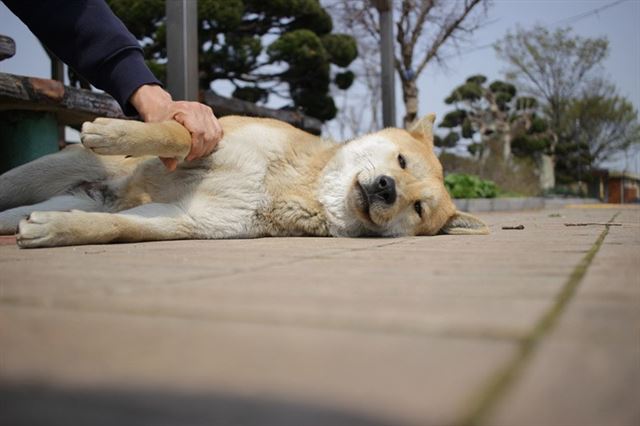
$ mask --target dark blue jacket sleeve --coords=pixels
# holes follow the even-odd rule
[[[104,0],[2,0],[12,10],[49,49],[97,88],[104,90],[115,98],[127,115],[135,115],[136,111],[128,100],[136,89],[145,84],[161,84],[145,64],[141,47],[135,38],[113,13]]]

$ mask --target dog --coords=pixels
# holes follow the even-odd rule
[[[0,176],[0,234],[13,234],[17,230],[17,243],[20,248],[186,239],[214,239],[303,236],[362,237],[391,237],[444,234],[487,234],[488,227],[476,217],[457,211],[444,185],[442,167],[433,151],[433,124],[436,116],[431,114],[419,120],[408,130],[389,128],[343,143],[325,140],[278,120],[232,116],[219,119],[225,135],[211,156],[190,162],[181,161],[175,171],[167,171],[157,157],[173,157],[183,160],[189,152],[191,139],[188,131],[177,122],[146,123],[127,120],[101,118],[83,124],[80,144],[20,166]]]

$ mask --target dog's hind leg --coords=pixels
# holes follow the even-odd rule
[[[21,221],[18,228],[17,243],[22,248],[47,247],[71,245],[94,244],[100,244],[114,242],[134,242],[198,238],[195,224],[192,219],[182,208],[171,204],[151,203],[117,213],[87,212],[80,211],[62,212],[34,212],[28,218]]]
[[[72,145],[57,153],[44,156],[0,175],[0,211],[19,206],[31,205],[47,200],[52,197],[66,193],[72,188],[83,182],[91,182],[100,181],[130,172],[138,160],[131,159],[127,160],[122,157],[114,157],[102,158],[81,146]]]
[[[157,123],[146,123],[137,121],[105,118],[99,118],[92,122],[85,122],[82,127],[81,139],[84,146],[101,155],[128,155],[138,157],[147,155],[172,158],[183,160],[189,153],[191,146],[191,135],[182,125],[175,121],[168,121]]]

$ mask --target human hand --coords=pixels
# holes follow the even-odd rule
[[[191,150],[185,159],[189,161],[210,155],[223,136],[223,131],[211,108],[198,102],[178,101],[173,101],[169,93],[157,85],[143,85],[134,92],[130,99],[131,104],[135,107],[145,122],[158,122],[172,119],[182,124],[192,135]],[[177,163],[177,158],[161,158],[168,170],[175,170]]]

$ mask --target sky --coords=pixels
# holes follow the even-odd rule
[[[482,48],[474,51],[473,48],[489,45],[502,38],[510,30],[514,30],[518,25],[526,29],[540,23],[553,29],[566,26],[570,26],[575,34],[585,37],[607,37],[610,44],[610,52],[603,65],[605,75],[617,86],[620,93],[632,102],[636,110],[640,109],[640,0],[495,0],[488,12],[490,24],[473,33],[474,42],[466,49],[467,53],[449,59],[445,69],[434,66],[426,69],[425,73],[419,80],[421,114],[433,110],[439,118],[450,109],[443,101],[450,93],[452,89],[463,82],[471,74],[484,74],[490,80],[504,78],[505,64],[497,58],[492,48]],[[625,169],[637,175],[640,171],[640,152],[636,151],[630,159],[619,158],[608,165],[621,171]],[[617,4],[598,13],[586,15],[586,13],[616,3]]]
[[[441,118],[449,108],[444,104],[444,100],[454,88],[472,74],[484,74],[491,80],[504,78],[505,64],[498,59],[492,49],[485,47],[504,37],[507,32],[517,27],[530,28],[539,23],[551,28],[571,26],[575,34],[585,37],[608,37],[610,44],[610,53],[604,62],[604,72],[617,87],[620,93],[628,98],[636,108],[640,110],[640,0],[493,0],[487,14],[489,24],[476,31],[471,42],[462,48],[460,54],[451,56],[443,68],[435,64],[429,66],[418,80],[420,93],[419,100],[420,115],[433,111]],[[17,53],[13,58],[0,62],[0,72],[50,78],[50,67],[48,58],[38,41],[22,23],[0,1],[0,33],[12,37],[17,43]],[[629,171],[640,175],[640,150],[625,158],[621,157],[606,165],[613,169]],[[402,105],[400,87],[396,86],[398,124],[405,110]],[[589,13],[598,9],[603,9],[596,13]],[[336,126],[328,125],[329,131]]]

